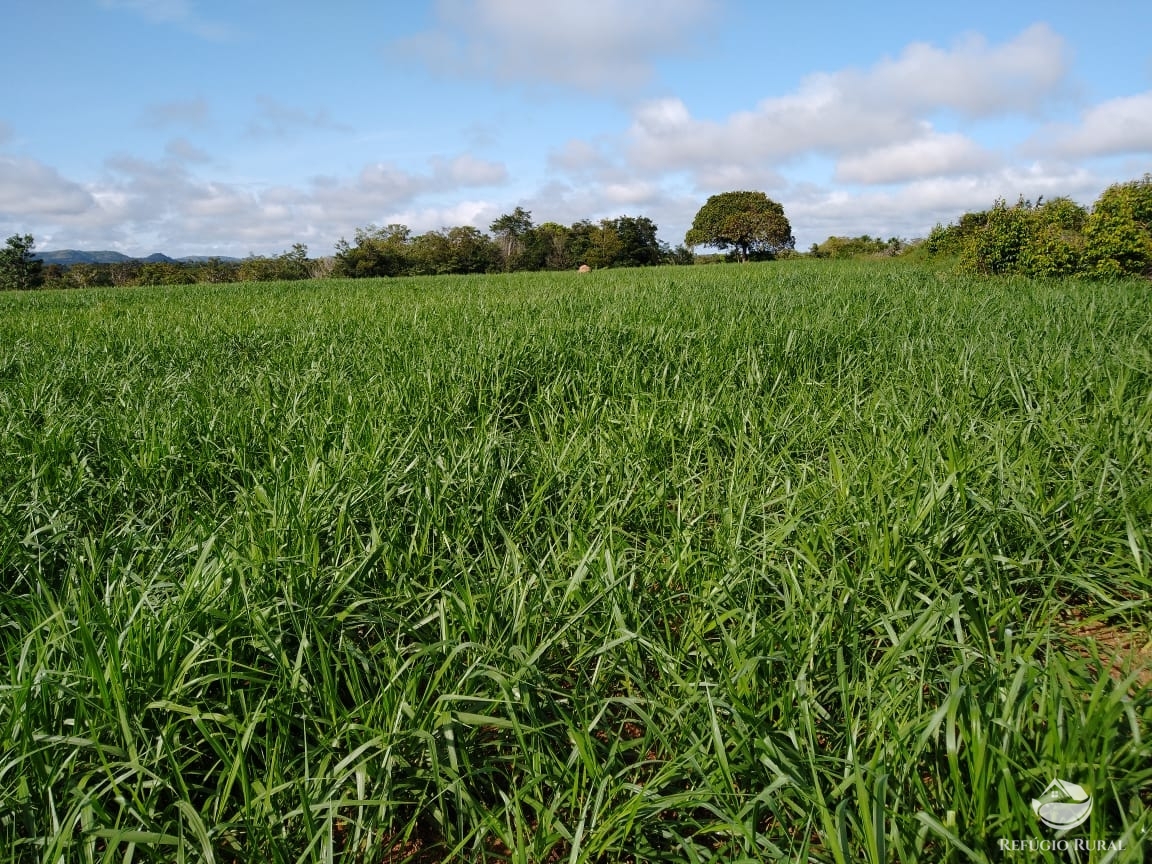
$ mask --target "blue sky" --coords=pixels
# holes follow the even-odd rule
[[[761,189],[784,205],[801,249],[832,234],[921,237],[935,224],[1004,198],[1068,195],[1089,205],[1105,186],[1152,172],[1152,8],[1148,2],[1006,2],[843,4],[818,0],[787,4],[733,0],[437,0],[402,3],[187,0],[46,0],[5,10],[6,39],[0,67],[8,91],[0,102],[0,236],[32,232],[40,249],[112,249],[131,254],[273,254],[301,241],[318,257],[363,225],[401,222],[418,231],[468,223],[484,228],[502,213],[524,205],[539,222],[640,214],[656,220],[663,240],[676,245],[707,195],[734,189]]]

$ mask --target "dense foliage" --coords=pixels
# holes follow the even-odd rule
[[[671,263],[692,263],[692,255],[684,250],[672,250],[658,240],[656,223],[646,217],[623,216],[592,223],[586,220],[567,226],[552,222],[535,225],[529,212],[519,207],[495,220],[490,227],[492,237],[468,226],[414,236],[405,225],[373,226],[357,230],[353,244],[343,240],[337,246],[335,274],[353,278],[445,274],[471,274],[518,271],[567,270],[584,265],[594,269],[643,266]]]
[[[188,262],[169,260],[154,261],[130,259],[113,263],[77,263],[66,267],[58,264],[51,264],[44,268],[42,287],[54,289],[159,285],[215,284],[244,281],[292,281],[330,275],[333,265],[332,259],[310,259],[305,244],[295,244],[292,249],[275,256],[251,256],[239,261],[216,258]]]
[[[812,244],[807,254],[811,257],[842,260],[865,257],[894,256],[903,253],[909,246],[908,241],[895,237],[885,240],[865,234],[857,237],[830,236],[821,244]]]
[[[239,261],[214,258],[193,261],[153,260],[127,260],[110,263],[51,264],[40,271],[43,263],[31,256],[32,236],[9,238],[9,250],[0,261],[0,288],[61,288],[284,281],[341,276],[353,278],[477,274],[517,271],[566,270],[585,265],[594,269],[694,263],[694,255],[683,247],[672,249],[658,239],[656,223],[646,217],[619,216],[595,223],[585,220],[566,226],[551,222],[535,225],[529,212],[519,208],[491,223],[492,236],[472,226],[459,226],[413,236],[407,225],[369,226],[356,230],[353,243],[341,239],[332,258],[309,259],[307,246],[299,243],[277,256],[251,256]]]
[[[964,214],[958,222],[945,227],[938,224],[924,243],[930,254],[958,256],[965,271],[988,275],[1071,276],[1120,277],[1130,275],[1152,276],[1152,175],[1145,175],[1143,179],[1112,185],[1102,193],[1090,212],[1066,197],[1033,203],[1022,198],[1013,206],[999,199],[989,211]]]
[[[770,265],[185,287],[0,294],[0,862],[651,862],[1079,860],[1063,852],[1004,853],[1002,842],[1053,841],[1028,804],[1057,776],[1092,790],[1092,817],[1068,838],[1114,845],[1116,863],[1144,861],[1152,791],[1152,704],[1147,661],[1118,647],[1146,644],[1152,585],[1152,294],[1141,281],[974,280],[939,269],[798,260]]]
[[[42,262],[33,256],[34,244],[34,237],[27,235],[11,235],[6,241],[5,246],[0,249],[0,290],[29,290],[39,287],[43,283]]]
[[[744,261],[773,257],[780,252],[794,249],[795,243],[790,224],[781,205],[760,192],[750,191],[734,191],[711,196],[696,214],[692,226],[686,234],[685,241],[689,247],[704,245],[723,250],[733,250],[737,260]]]

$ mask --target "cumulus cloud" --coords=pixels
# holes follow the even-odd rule
[[[420,205],[426,199],[460,194],[463,190],[499,186],[508,180],[507,167],[466,154],[450,157],[432,157],[424,171],[412,171],[387,162],[369,163],[354,177],[317,177],[301,185],[263,186],[201,178],[192,169],[211,157],[180,138],[168,143],[166,158],[155,160],[122,154],[106,160],[104,176],[85,185],[64,178],[53,168],[31,160],[0,156],[0,226],[9,225],[73,246],[119,247],[134,253],[162,248],[172,254],[207,253],[243,255],[251,251],[272,252],[296,242],[321,244],[314,254],[324,254],[326,245],[368,223],[395,221],[395,213],[421,213],[421,221],[436,218],[450,220],[435,224],[455,224],[458,217],[468,221],[496,206],[478,200],[440,206]]]
[[[1066,195],[1088,205],[1107,184],[1106,180],[1086,169],[1055,164],[1035,163],[1025,167],[1004,167],[978,174],[944,177],[925,177],[894,187],[869,189],[861,192],[813,184],[797,184],[781,199],[796,231],[799,246],[821,241],[831,235],[855,236],[865,233],[876,235],[912,237],[925,236],[934,224],[952,222],[966,211],[988,209],[998,197],[1014,200],[1021,195],[1032,200]]]
[[[62,177],[56,169],[30,158],[0,155],[0,218],[10,224],[35,222],[40,219],[74,215],[85,211],[94,205],[93,197],[81,185]]]
[[[1078,124],[1050,126],[1042,130],[1031,142],[1031,148],[1038,150],[1049,150],[1068,157],[1087,157],[1122,154],[1152,154],[1152,90],[1139,94],[1111,99],[1094,106],[1084,112]]]
[[[650,81],[654,59],[684,49],[689,36],[696,36],[716,12],[716,0],[633,0],[625,4],[612,0],[561,0],[545,3],[534,0],[438,0],[435,9],[436,23],[434,28],[397,44],[402,50],[423,60],[436,71],[484,76],[505,83],[518,83],[533,86],[546,83],[596,92],[629,91]]]
[[[981,155],[957,139],[924,136],[928,116],[945,110],[981,118],[1037,109],[1045,99],[1058,92],[1067,70],[1067,53],[1063,40],[1044,25],[1034,25],[1000,46],[989,45],[982,37],[970,36],[947,50],[924,44],[909,45],[897,58],[886,59],[865,70],[853,69],[810,75],[794,93],[763,99],[754,109],[737,112],[720,121],[696,119],[683,101],[673,97],[655,100],[639,106],[628,134],[630,162],[641,169],[715,172],[752,164],[776,164],[811,152],[862,159],[847,169],[860,175],[884,176],[885,148],[907,147],[924,159],[947,165],[979,163]]]
[[[998,46],[989,45],[983,36],[973,34],[964,38],[947,51],[925,43],[910,44],[896,59],[885,59],[864,73],[846,72],[838,74],[838,85],[844,92],[872,104],[893,98],[905,109],[918,111],[947,107],[975,116],[986,116],[1011,111],[1033,111],[1058,88],[1067,72],[1069,55],[1065,41],[1045,24],[1035,24],[1010,41]]]
[[[450,160],[434,156],[430,161],[433,168],[433,179],[449,187],[464,186],[487,186],[504,184],[508,179],[508,171],[502,163],[479,159],[469,154],[462,154]]]
[[[124,155],[108,160],[100,180],[78,184],[41,162],[0,156],[0,224],[20,206],[57,242],[92,248],[115,246],[133,253],[161,249],[171,254],[273,252],[302,241],[322,255],[334,240],[370,223],[402,222],[419,231],[464,223],[482,227],[519,204],[531,210],[537,223],[644,214],[654,219],[668,242],[678,243],[705,195],[726,189],[761,188],[783,203],[802,246],[834,234],[919,235],[969,209],[987,208],[998,197],[1070,195],[1087,203],[1112,179],[1042,159],[1122,153],[1147,154],[1152,144],[1152,92],[1105,102],[1084,112],[1078,123],[1043,130],[1049,149],[1031,166],[1011,166],[1011,144],[992,151],[981,143],[980,132],[1007,116],[1011,127],[1064,91],[1068,61],[1064,40],[1041,24],[997,44],[972,35],[944,47],[917,43],[870,66],[811,74],[789,93],[766,93],[730,115],[707,118],[675,96],[634,103],[626,127],[609,134],[559,141],[547,155],[548,176],[511,193],[507,166],[471,154],[434,156],[416,168],[387,161],[366,163],[357,171],[270,186],[205,178],[213,159],[186,138],[172,137],[159,161]],[[518,0],[442,0],[436,8],[436,26],[406,47],[443,68],[519,83],[539,82],[603,92],[638,87],[651,78],[654,60],[707,18],[715,0],[651,0],[541,4]],[[326,113],[264,99],[249,132],[267,137],[338,126]],[[176,134],[212,120],[208,102],[193,99],[150,106],[141,120]],[[478,127],[474,137],[492,146],[492,129]],[[192,7],[174,1],[172,15]]]
[[[701,202],[694,196],[685,194],[657,181],[616,182],[604,181],[569,183],[558,178],[543,183],[533,192],[515,201],[501,205],[501,212],[508,212],[515,206],[522,206],[531,212],[536,223],[549,221],[567,224],[583,220],[597,221],[622,216],[645,216],[654,220],[659,227],[662,238],[674,244],[681,241],[686,227],[680,224],[685,218],[689,221]]]
[[[448,206],[437,207],[410,208],[392,212],[379,221],[383,224],[404,224],[417,233],[470,224],[483,230],[503,212],[495,202],[481,200],[465,200]]]
[[[752,163],[779,162],[811,151],[842,152],[861,147],[876,146],[916,135],[921,127],[915,117],[888,107],[872,108],[849,100],[824,82],[809,82],[800,94],[765,100],[754,110],[737,112],[721,122],[693,119],[686,105],[676,97],[649,102],[638,109],[628,133],[629,162],[644,170],[709,170]]]
[[[726,189],[761,188],[783,203],[799,239],[816,243],[833,233],[922,235],[937,221],[950,221],[966,209],[984,209],[998,197],[1071,195],[1090,202],[1108,180],[1055,162],[1018,167],[1009,163],[1010,145],[987,146],[977,137],[980,127],[1039,113],[1066,93],[1069,59],[1065,41],[1045,25],[1036,25],[996,44],[973,34],[944,47],[917,43],[869,66],[809,74],[792,92],[768,94],[749,108],[716,118],[699,117],[684,99],[670,96],[633,105],[629,126],[616,136],[568,140],[547,154],[551,180],[521,202],[545,218],[566,221],[641,212],[656,219],[666,240],[679,243],[704,195]]]
[[[877,148],[844,158],[837,165],[835,179],[842,182],[862,184],[891,184],[927,177],[944,177],[953,175],[985,171],[995,166],[998,161],[996,155],[982,147],[970,138],[959,133],[940,134],[930,131],[922,137]]]

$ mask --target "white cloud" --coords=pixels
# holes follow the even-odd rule
[[[595,222],[605,218],[613,218],[625,215],[650,217],[659,226],[661,238],[674,245],[681,242],[687,226],[681,224],[685,219],[689,222],[702,201],[671,189],[659,182],[637,182],[633,184],[596,181],[570,183],[560,180],[552,180],[543,184],[533,193],[501,207],[501,212],[507,212],[518,205],[530,210],[537,225],[547,221],[569,224],[584,220]]]
[[[1067,59],[1063,40],[1044,25],[1035,25],[1002,45],[994,46],[974,35],[945,50],[920,43],[909,46],[898,58],[883,60],[867,70],[851,69],[808,76],[794,93],[764,99],[753,109],[734,113],[720,121],[696,119],[681,100],[668,97],[639,106],[628,134],[629,161],[637,170],[658,171],[683,170],[716,176],[750,169],[775,170],[782,162],[813,153],[864,159],[871,151],[875,174],[886,148],[921,146],[921,158],[975,165],[978,154],[970,148],[963,152],[957,141],[944,139],[923,144],[929,116],[946,111],[979,117],[1034,111],[1059,91],[1066,73]],[[863,161],[857,167],[862,177],[868,167]]]
[[[1011,167],[964,176],[922,178],[893,188],[875,189],[857,193],[842,189],[811,184],[798,184],[781,198],[801,248],[832,235],[853,236],[864,234],[911,237],[924,236],[935,223],[950,223],[967,211],[988,209],[998,197],[1013,201],[1021,195],[1031,200],[1065,195],[1089,205],[1109,181],[1085,169],[1037,163],[1026,167]]]
[[[1038,150],[1050,150],[1069,157],[1087,157],[1118,154],[1152,154],[1152,90],[1139,94],[1111,99],[1094,106],[1084,112],[1077,125],[1050,126],[1041,130],[1031,142],[1031,148]]]
[[[969,209],[985,209],[998,197],[1070,195],[1087,204],[1114,178],[1054,162],[1010,166],[1011,141],[988,146],[981,134],[1004,134],[1063,93],[1068,65],[1064,40],[1040,24],[998,44],[974,35],[944,47],[916,43],[867,67],[812,74],[789,93],[758,93],[741,111],[710,117],[675,96],[635,103],[626,129],[559,142],[547,155],[548,177],[512,179],[505,164],[468,153],[434,156],[416,168],[387,161],[367,163],[358,171],[276,185],[234,182],[206,176],[217,162],[185,138],[172,137],[159,161],[121,156],[108,160],[103,178],[80,184],[31,159],[0,156],[0,223],[54,238],[58,245],[176,254],[274,252],[301,241],[323,255],[334,240],[370,223],[405,222],[416,232],[465,223],[485,229],[494,218],[522,204],[539,223],[644,214],[659,224],[662,239],[677,244],[706,195],[726,189],[762,188],[784,205],[801,246],[835,234],[919,235]],[[409,48],[452,69],[531,86],[533,82],[609,92],[636,87],[651,79],[653,60],[679,47],[681,37],[703,22],[716,0],[639,0],[635,3],[530,3],[526,0],[445,0],[436,6],[437,26]],[[1086,111],[1078,124],[1042,129],[1049,155],[1147,154],[1152,146],[1151,92],[1108,101]],[[336,126],[326,113],[264,99],[252,131],[267,136]],[[180,134],[213,118],[205,99],[153,104],[142,121]],[[193,15],[190,4],[155,5],[150,14]],[[478,127],[473,137],[494,145],[492,130]]]
[[[42,219],[73,215],[85,212],[95,204],[92,197],[81,185],[62,177],[56,169],[30,158],[0,155],[0,220],[10,224],[35,222]]]
[[[982,36],[971,35],[958,42],[949,52],[925,43],[910,44],[895,60],[885,59],[864,74],[841,73],[843,91],[872,104],[892,98],[908,110],[926,110],[947,107],[975,116],[986,116],[1011,111],[1033,111],[1058,89],[1067,71],[1069,56],[1064,40],[1044,24],[1034,24],[1010,41],[998,46],[990,46]]]
[[[846,157],[838,163],[835,174],[837,181],[862,184],[891,184],[927,177],[939,177],[985,171],[997,164],[997,157],[968,137],[959,133],[941,134],[930,131],[922,137],[872,149],[861,154]]]
[[[629,182],[608,183],[601,186],[600,193],[605,203],[612,207],[621,206],[634,206],[647,203],[658,197],[658,185],[648,181],[637,180]]]
[[[178,138],[168,144],[168,158],[154,161],[124,154],[107,160],[105,176],[93,183],[81,184],[62,177],[55,169],[32,160],[0,156],[0,225],[30,231],[38,238],[50,237],[55,245],[92,248],[120,248],[133,254],[161,249],[172,254],[213,253],[238,255],[282,250],[295,242],[314,244],[313,254],[325,254],[335,240],[366,224],[394,221],[397,213],[415,213],[424,227],[469,223],[496,207],[485,201],[468,201],[436,207],[418,206],[425,198],[459,195],[463,190],[501,185],[508,179],[506,166],[467,155],[429,158],[427,171],[412,171],[384,162],[367,165],[354,177],[318,177],[305,184],[264,187],[197,177],[189,167],[211,157]]]
[[[344,181],[328,178],[318,178],[311,189],[301,195],[304,204],[319,218],[345,226],[339,230],[347,231],[370,222],[378,222],[387,215],[425,195],[447,194],[467,188],[501,185],[507,178],[507,171],[504,165],[463,155],[450,159],[433,157],[430,161],[431,173],[414,173],[389,163],[377,163],[365,166],[353,181]]]
[[[480,200],[465,200],[449,206],[441,207],[412,208],[396,211],[379,220],[379,224],[402,224],[408,226],[415,234],[455,226],[470,225],[486,231],[489,225],[503,212],[499,206],[493,202]]]
[[[651,80],[653,59],[683,50],[689,36],[697,36],[717,10],[716,0],[584,0],[440,0],[436,4],[436,27],[398,44],[405,51],[422,59],[436,71],[485,76],[501,82],[537,86],[544,83],[600,92],[628,91]]]
[[[508,173],[506,167],[501,163],[479,159],[468,154],[463,154],[450,160],[436,157],[430,160],[433,167],[433,177],[450,186],[483,186],[500,185],[508,181]]]

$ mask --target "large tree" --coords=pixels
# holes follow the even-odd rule
[[[491,223],[489,228],[496,236],[504,263],[504,269],[508,271],[520,269],[522,253],[534,227],[530,212],[517,205],[512,214],[504,214]]]
[[[761,192],[749,191],[734,191],[711,196],[696,215],[692,226],[685,236],[685,242],[690,246],[708,245],[723,250],[734,249],[740,261],[747,261],[750,256],[763,254],[772,255],[794,248],[795,240],[782,206]]]
[[[0,290],[27,290],[40,287],[43,281],[43,261],[33,255],[34,240],[31,234],[9,236],[4,248],[0,249]]]
[[[390,224],[382,228],[372,225],[355,230],[355,246],[342,239],[336,244],[335,266],[334,271],[336,275],[354,278],[399,276],[409,271],[410,263],[410,250],[411,231],[407,226],[400,224]]]
[[[634,267],[659,265],[664,259],[667,251],[657,238],[657,225],[648,217],[636,217],[622,216],[617,218],[603,221],[601,225],[613,228],[620,242],[620,249],[612,266]]]

